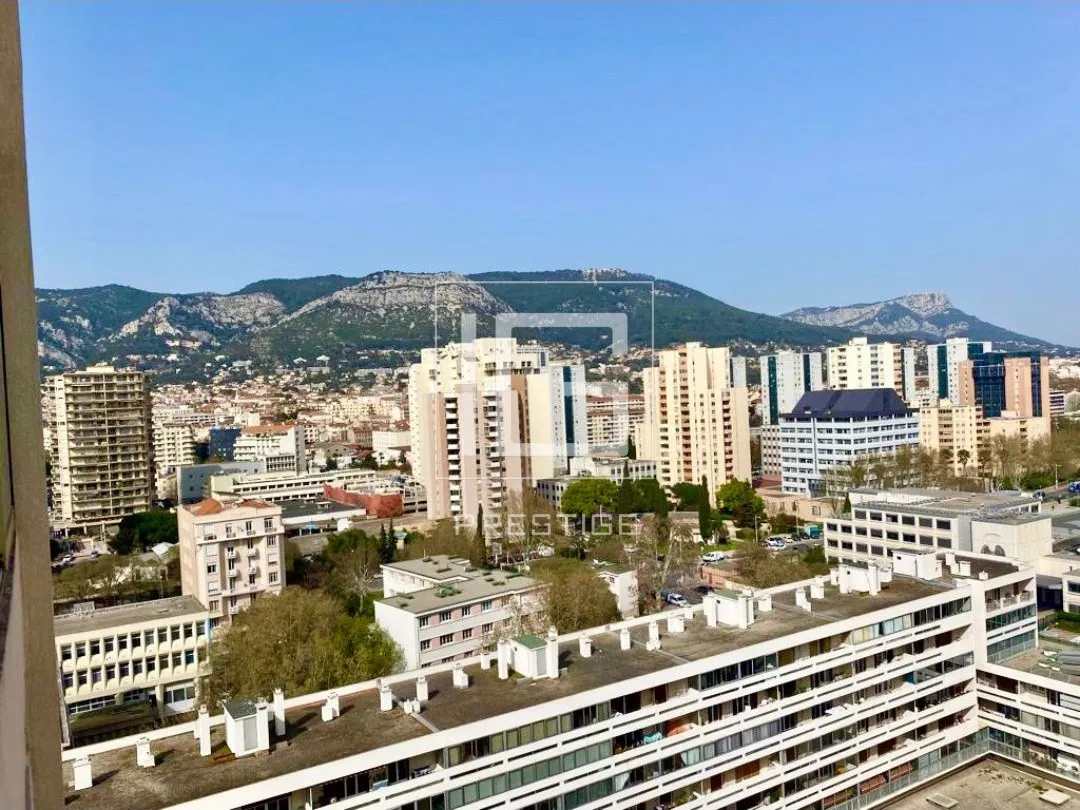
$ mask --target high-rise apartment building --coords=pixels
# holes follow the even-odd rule
[[[954,475],[971,474],[979,466],[979,432],[980,414],[977,406],[953,404],[950,400],[943,398],[935,406],[919,408],[919,443],[923,448],[938,453],[941,459],[948,462]]]
[[[887,342],[872,344],[864,337],[858,337],[841,346],[827,349],[827,374],[829,387],[835,389],[892,388],[909,403],[915,397],[915,349]]]
[[[231,622],[231,618],[264,594],[279,594],[285,585],[283,558],[284,534],[281,507],[256,500],[231,500],[209,498],[177,509],[182,592],[194,597],[208,609],[212,626]]]
[[[747,362],[748,358],[741,356],[732,356],[730,359],[730,383],[731,387],[747,387]]]
[[[515,338],[481,338],[473,342],[423,350],[420,363],[411,366],[409,380],[409,407],[414,476],[425,485],[430,518],[455,517],[474,518],[481,505],[487,514],[495,514],[506,505],[509,495],[533,484],[536,469],[565,472],[569,457],[588,454],[584,372],[580,366],[549,366],[546,350],[534,345],[519,345]]]
[[[780,422],[781,477],[783,491],[817,496],[830,494],[829,471],[850,466],[859,456],[877,456],[893,454],[902,446],[917,446],[919,441],[918,419],[891,387],[834,391],[818,391],[805,394],[790,413],[782,416]]]
[[[265,461],[267,472],[304,473],[307,469],[307,462],[304,427],[298,425],[258,425],[244,427],[234,443],[233,452],[233,459],[238,462]]]
[[[639,394],[626,394],[624,395],[588,395],[586,404],[588,439],[590,452],[606,451],[623,452],[628,444],[628,439],[634,435],[635,427],[643,422],[645,408],[644,397]]]
[[[1049,368],[1046,358],[1037,352],[994,352],[978,353],[958,364],[959,403],[979,405],[984,418],[995,418],[1007,411],[1022,417],[1044,417],[1050,419],[1050,396]]]
[[[779,423],[780,415],[789,412],[806,392],[824,388],[822,356],[820,352],[799,352],[785,351],[779,353],[760,357],[762,399],[761,404],[761,416],[763,425],[773,425]]]
[[[943,344],[927,346],[928,387],[937,400],[947,399],[956,404],[960,404],[960,365],[965,361],[991,350],[991,343],[972,341],[964,337],[948,338]]]
[[[147,510],[152,506],[155,493],[150,388],[147,375],[138,371],[119,371],[108,365],[96,365],[83,370],[49,377],[45,384],[51,444],[50,448],[53,526],[65,530],[93,530],[117,523],[125,516]]]
[[[1,3],[0,8],[0,280],[0,492],[0,748],[0,803],[6,808],[50,810],[64,806],[61,759],[60,708],[52,640],[52,585],[49,570],[49,534],[45,508],[45,466],[41,443],[42,414],[38,394],[40,385],[35,296],[31,259],[22,95],[18,3]]]
[[[657,480],[666,487],[683,481],[699,483],[705,475],[711,490],[732,479],[750,481],[751,475],[748,397],[745,387],[731,387],[729,351],[726,347],[709,348],[692,341],[676,349],[657,352],[657,365],[644,370],[645,418],[639,431],[638,456],[657,461]]]

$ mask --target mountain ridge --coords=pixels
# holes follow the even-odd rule
[[[1006,349],[1035,349],[1052,353],[1062,353],[1072,348],[1010,330],[984,321],[955,307],[948,295],[943,292],[923,292],[909,294],[877,302],[859,303],[844,306],[806,307],[783,314],[783,318],[808,325],[829,326],[843,328],[871,336],[888,336],[938,343],[952,337],[965,337],[977,340],[988,340]]]
[[[536,272],[496,271],[466,275],[452,272],[415,273],[380,271],[357,277],[329,274],[297,279],[272,278],[253,282],[232,293],[157,293],[117,284],[82,289],[38,289],[39,351],[44,371],[51,372],[106,360],[195,379],[223,363],[249,359],[256,368],[270,368],[325,354],[340,368],[358,368],[378,360],[379,352],[399,352],[404,363],[421,348],[458,339],[462,313],[476,313],[479,334],[491,334],[495,315],[509,313],[618,313],[625,314],[630,347],[664,346],[694,340],[753,353],[785,347],[820,348],[866,333],[896,338],[955,311],[944,293],[919,293],[886,302],[862,305],[866,312],[841,312],[852,308],[808,308],[780,317],[743,310],[676,282],[614,268],[585,268]],[[514,330],[514,334],[594,351],[606,348],[612,338],[606,327],[565,329],[556,325],[558,318],[539,319],[536,328]],[[995,340],[1004,334],[1047,346],[1051,345],[960,314],[993,334],[972,336]],[[903,310],[884,310],[883,303]]]

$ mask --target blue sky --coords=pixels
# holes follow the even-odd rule
[[[686,283],[740,307],[775,313],[806,305],[846,304],[926,290],[945,290],[959,307],[994,323],[1080,346],[1080,325],[1065,292],[1075,289],[1080,240],[1080,4],[999,4],[560,3],[72,3],[34,2],[21,5],[35,264],[39,286],[85,286],[113,282],[166,291],[234,290],[257,278],[385,270],[541,270],[565,267],[618,266]]]

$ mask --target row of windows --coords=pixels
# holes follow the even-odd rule
[[[96,685],[113,680],[118,677],[122,679],[131,676],[139,676],[144,673],[149,674],[162,670],[196,664],[196,656],[194,651],[189,650],[182,653],[178,652],[155,657],[151,657],[86,669],[82,669],[62,674],[63,688],[67,689],[74,686],[83,687],[87,685]]]
[[[856,520],[868,520],[876,522],[882,522],[912,526],[918,525],[923,528],[936,528],[940,530],[951,530],[952,524],[950,519],[924,517],[917,517],[917,523],[914,515],[901,515],[876,511],[868,511],[864,509],[853,509],[853,515]],[[836,531],[838,525],[831,523],[826,526],[831,530]]]
[[[1036,611],[1036,606],[1032,604],[992,617],[986,619],[986,630],[993,630],[1030,619],[1035,617]]]
[[[60,650],[61,662],[85,657],[88,651],[91,657],[104,653],[109,654],[130,649],[139,649],[144,645],[163,644],[200,637],[206,634],[206,623],[202,620],[192,623],[188,623],[139,632],[118,634],[118,635],[61,645]]]
[[[438,641],[439,646],[446,646],[456,642],[469,640],[474,637],[474,628],[466,628],[457,633],[453,633],[443,634],[439,636]],[[493,632],[493,623],[486,623],[481,626],[480,631],[482,636]],[[426,651],[432,649],[432,642],[429,638],[420,642],[420,651]]]
[[[461,618],[469,617],[472,613],[473,605],[466,605],[458,609],[459,616],[455,617],[453,609],[438,612],[438,621],[442,623],[451,621],[455,618]],[[481,612],[490,612],[495,608],[496,600],[482,600],[479,607]],[[421,616],[419,620],[419,625],[421,628],[429,626],[430,622],[431,616]]]

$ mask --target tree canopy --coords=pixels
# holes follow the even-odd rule
[[[215,705],[219,700],[270,697],[275,688],[282,688],[287,695],[305,694],[387,675],[399,670],[403,661],[400,649],[374,622],[362,617],[349,616],[341,602],[330,595],[288,586],[279,596],[264,596],[234,618],[232,625],[216,636],[211,649],[213,668],[205,686],[209,704]]]
[[[557,628],[560,633],[566,633],[606,624],[620,619],[615,598],[603,580],[599,578],[590,566],[578,560],[557,557],[535,562],[530,572],[532,577],[547,585],[544,600],[547,620]]]
[[[564,513],[579,516],[586,520],[599,513],[612,513],[618,489],[614,482],[606,478],[598,477],[585,477],[577,480],[568,485],[561,500],[561,508]]]
[[[750,528],[754,527],[756,521],[763,521],[765,517],[765,506],[763,500],[756,493],[750,483],[735,478],[720,487],[716,494],[716,502],[722,514],[730,517],[738,527]]]
[[[116,536],[108,543],[115,553],[122,555],[145,552],[158,543],[178,544],[178,527],[176,514],[166,510],[156,509],[125,516],[120,522]]]

